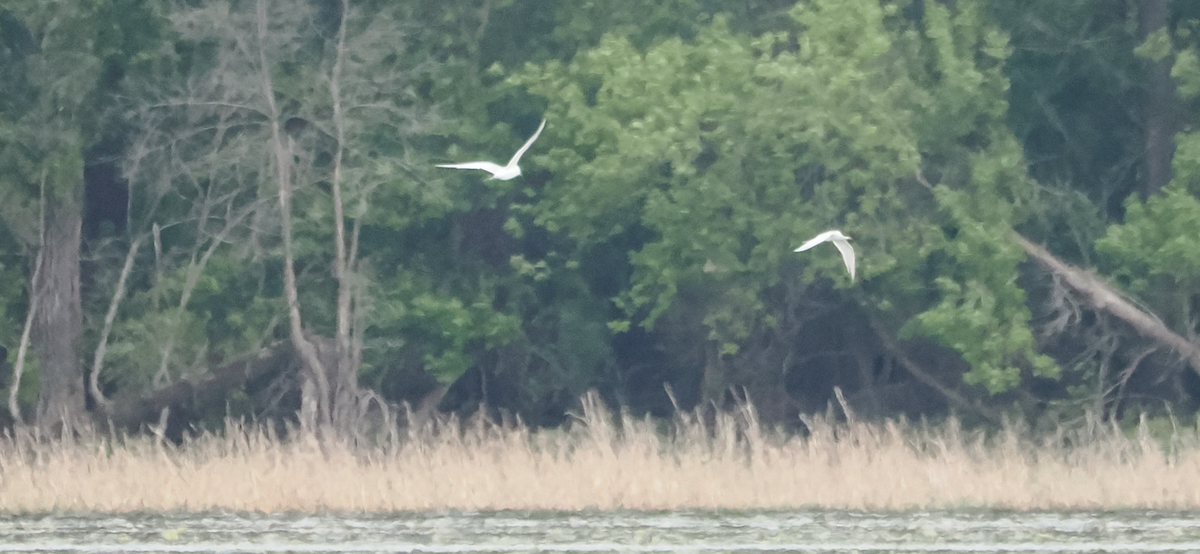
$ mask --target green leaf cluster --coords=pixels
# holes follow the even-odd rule
[[[700,30],[694,40],[665,39],[642,50],[621,36],[609,36],[571,61],[528,66],[509,81],[545,99],[549,105],[548,151],[533,158],[555,176],[529,210],[537,226],[571,237],[579,253],[616,239],[631,228],[644,227],[650,236],[629,255],[633,270],[627,286],[613,298],[628,318],[650,328],[687,287],[700,287],[707,306],[704,322],[727,354],[757,326],[772,324],[781,314],[767,299],[794,259],[790,246],[826,228],[839,227],[855,238],[867,302],[897,310],[907,332],[927,335],[957,349],[973,366],[968,378],[998,393],[1017,384],[1023,364],[1046,376],[1055,373],[1054,363],[1034,351],[1024,294],[1015,282],[1016,266],[1024,257],[1007,232],[1025,216],[1031,192],[1020,147],[1005,126],[1007,81],[1001,70],[1008,51],[1005,35],[985,22],[979,2],[962,2],[953,10],[929,3],[919,24],[903,16],[898,6],[871,1],[812,1],[791,9],[792,30],[751,37],[732,32],[722,17]],[[813,255],[807,261],[806,281],[821,275],[850,286],[838,257]]]
[[[1124,222],[1108,226],[1106,234],[1095,243],[1104,263],[1106,272],[1123,289],[1146,301],[1173,327],[1193,327],[1200,293],[1200,132],[1186,131],[1176,135],[1176,148],[1173,162],[1174,176],[1172,181],[1156,194],[1143,200],[1133,196],[1126,201]],[[1200,66],[1197,61],[1198,46],[1192,46],[1175,54],[1171,75],[1179,85],[1179,93],[1184,101],[1194,105],[1200,102]]]
[[[259,41],[257,1],[73,0],[0,4],[0,282],[0,341],[12,352],[24,318],[43,189],[50,200],[79,200],[85,170],[117,163],[130,190],[123,221],[114,217],[84,244],[84,349],[95,348],[128,250],[136,245],[101,376],[105,388],[149,391],[162,375],[197,373],[272,340],[288,340],[273,129],[288,145],[297,283],[305,332],[334,336],[340,285],[354,297],[354,343],[362,348],[360,380],[394,400],[416,400],[441,385],[465,390],[458,406],[493,402],[552,423],[589,387],[619,401],[657,395],[666,381],[709,393],[756,379],[793,387],[804,323],[832,310],[888,336],[931,339],[953,350],[972,395],[996,394],[1060,375],[1057,363],[1041,352],[1031,320],[1045,298],[1013,228],[1081,266],[1092,264],[1182,333],[1194,332],[1200,292],[1200,136],[1193,128],[1200,105],[1199,11],[1189,3],[1172,3],[1168,27],[1143,36],[1130,12],[1103,0],[888,0],[720,1],[404,2],[353,0],[346,15],[335,1],[266,0],[267,34]],[[1173,182],[1159,192],[1139,188],[1148,69],[1170,63],[1178,100]],[[545,116],[549,125],[522,161],[522,178],[501,182],[434,164],[479,159],[505,160]],[[1045,350],[1070,369],[1057,391],[1077,397],[1106,385],[1094,359],[1075,360],[1062,344]],[[853,281],[832,246],[793,254],[800,241],[834,227],[852,236],[860,265]],[[336,278],[334,183],[343,201],[346,244],[355,252],[346,283]],[[347,57],[334,56],[340,18],[345,17]],[[860,344],[860,368],[885,347]],[[335,111],[331,87],[336,62],[341,103]],[[712,374],[742,371],[727,382]]]

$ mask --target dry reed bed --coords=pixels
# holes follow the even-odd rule
[[[47,443],[12,439],[0,440],[0,512],[183,510],[309,511],[326,510],[375,511],[485,510],[680,509],[759,509],[811,507],[875,510],[974,506],[1017,509],[1200,508],[1200,443],[1195,436],[1175,437],[1169,452],[1145,436],[1130,440],[1112,429],[1036,443],[1013,427],[989,439],[962,431],[954,421],[934,428],[909,425],[834,425],[815,422],[808,437],[786,437],[761,430],[750,409],[720,416],[707,425],[692,417],[677,420],[671,433],[661,432],[652,422],[608,413],[598,401],[585,399],[583,412],[571,431],[533,432],[520,426],[452,425],[411,435],[389,446],[358,452],[305,439],[281,441],[262,431],[231,425],[223,436],[205,435],[178,447],[163,446],[146,438]]]

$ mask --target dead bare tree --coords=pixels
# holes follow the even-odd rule
[[[101,378],[120,308],[126,297],[128,283],[138,271],[135,265],[141,246],[150,241],[154,246],[153,280],[154,312],[161,300],[164,273],[183,269],[184,281],[174,308],[165,314],[165,324],[154,326],[159,352],[159,364],[151,380],[151,389],[166,387],[172,379],[170,372],[179,333],[192,294],[212,255],[235,234],[246,229],[244,221],[265,204],[252,192],[258,184],[247,177],[259,174],[258,162],[247,168],[247,155],[238,155],[251,147],[237,137],[236,129],[245,124],[231,105],[212,112],[181,109],[192,96],[194,83],[179,91],[163,91],[144,83],[138,89],[146,96],[124,108],[120,118],[135,126],[134,143],[124,159],[123,174],[133,192],[127,207],[129,244],[113,290],[93,355],[88,389],[99,406],[98,418],[111,417],[115,410],[101,388]],[[163,229],[193,227],[193,241],[189,249],[174,248],[164,253],[161,237]],[[159,210],[167,197],[189,199],[190,209]],[[153,390],[122,391],[122,399],[137,394],[151,394]],[[129,382],[130,369],[126,368],[123,381]]]
[[[372,190],[388,178],[366,166],[380,162],[354,154],[352,145],[368,132],[390,124],[399,135],[412,132],[420,111],[412,106],[409,67],[404,65],[402,23],[385,12],[368,13],[344,0],[340,5],[338,32],[314,63],[310,47],[319,33],[310,4],[294,0],[260,0],[238,6],[214,2],[179,11],[173,22],[186,39],[217,44],[211,70],[190,80],[187,94],[163,103],[159,107],[186,111],[199,121],[210,121],[222,114],[238,126],[235,141],[257,142],[261,147],[236,153],[248,159],[260,155],[257,183],[268,184],[274,198],[276,222],[262,209],[252,211],[250,220],[257,237],[276,233],[283,258],[282,277],[290,343],[301,363],[301,426],[319,433],[354,436],[374,395],[358,388],[357,377],[361,356],[363,278],[358,275],[358,237]],[[337,287],[334,337],[325,338],[309,329],[301,299],[302,282],[297,267],[297,222],[307,230],[316,219],[308,215],[297,218],[297,199],[307,207],[320,200],[326,186],[332,211],[332,272]],[[276,232],[263,231],[270,222],[278,225]],[[212,144],[227,156],[227,145]],[[280,73],[294,73],[281,82]],[[195,262],[202,266],[203,254]]]
[[[342,0],[337,35],[320,77],[327,90],[330,116],[327,122],[318,116],[312,118],[318,128],[328,127],[326,132],[314,136],[332,138],[333,164],[327,176],[333,210],[334,250],[333,271],[338,285],[332,367],[328,368],[329,396],[321,400],[331,405],[332,424],[343,433],[356,433],[367,406],[376,395],[358,388],[356,377],[361,364],[363,307],[360,301],[364,293],[362,277],[358,273],[358,239],[371,194],[384,180],[371,175],[369,157],[356,155],[348,146],[372,126],[382,123],[392,126],[400,137],[415,133],[425,116],[415,105],[411,84],[414,74],[428,68],[422,64],[407,68],[396,62],[405,59],[403,45],[404,25],[386,11],[369,13],[346,0]]]
[[[359,394],[356,379],[358,368],[351,338],[352,284],[350,274],[353,257],[357,254],[346,245],[344,205],[342,195],[342,167],[345,150],[345,119],[341,83],[346,51],[346,30],[350,12],[349,0],[342,0],[341,5],[342,16],[339,25],[333,63],[329,79],[329,92],[332,108],[332,122],[336,142],[332,173],[331,186],[334,213],[335,247],[334,272],[338,284],[336,324],[336,353],[337,365],[335,369],[332,404],[342,410],[358,400]],[[336,419],[343,420],[346,416],[338,414]]]

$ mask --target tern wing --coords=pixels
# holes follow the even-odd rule
[[[502,167],[492,162],[486,161],[476,161],[457,164],[452,164],[438,165],[439,168],[464,169],[481,170],[486,171],[494,175],[502,170]]]
[[[851,244],[845,240],[840,238],[836,238],[832,240],[833,243],[841,253],[844,263],[850,274],[852,282],[855,276],[856,262],[855,252]]]
[[[793,251],[795,252],[799,252],[808,250],[823,242],[830,240],[833,235],[839,231],[831,230],[819,234],[803,244],[798,248]]]
[[[537,130],[524,144],[514,155],[508,162],[508,166],[516,166],[523,155],[539,137],[546,124],[546,120],[543,119]]]

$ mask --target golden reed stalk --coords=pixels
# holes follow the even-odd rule
[[[372,449],[341,447],[309,438],[281,440],[262,430],[230,423],[223,434],[205,434],[175,448],[146,438],[45,441],[11,438],[0,440],[0,512],[185,510],[306,511],[330,510],[371,511],[632,509],[636,510],[826,508],[893,510],[966,506],[1017,509],[1200,508],[1200,440],[1179,434],[1165,447],[1142,433],[1131,439],[1107,426],[1088,434],[1060,435],[1037,441],[1012,426],[990,437],[963,431],[955,420],[933,427],[916,425],[812,422],[807,436],[787,436],[761,429],[750,406],[703,421],[692,414],[680,418],[665,432],[654,422],[611,413],[591,394],[570,430],[532,431],[521,425],[464,424],[450,419]]]

